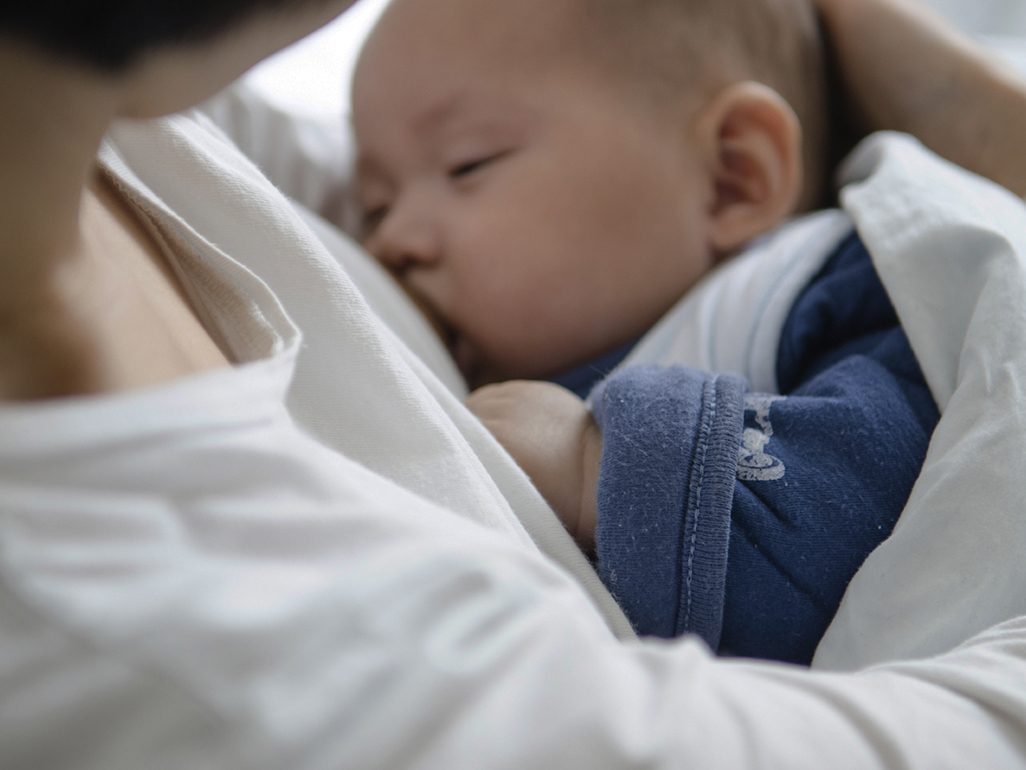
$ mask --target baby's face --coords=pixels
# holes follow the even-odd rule
[[[386,265],[443,330],[455,359],[471,387],[505,379],[547,377],[583,363],[640,335],[712,266],[702,222],[710,201],[685,123],[649,108],[604,77],[601,69],[559,49],[558,40],[539,40],[552,4],[545,0],[487,4],[487,14],[446,14],[438,1],[402,0],[371,39],[360,62],[354,85],[354,123],[359,150],[358,193],[364,216],[364,246]],[[471,7],[467,0],[446,0],[451,6]]]

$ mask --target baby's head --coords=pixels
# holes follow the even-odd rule
[[[394,0],[369,40],[358,65],[353,88],[353,115],[359,153],[357,187],[364,218],[363,242],[443,328],[458,364],[472,387],[504,379],[549,377],[593,359],[642,334],[714,265],[817,198],[825,133],[824,78],[816,20],[806,0]]]

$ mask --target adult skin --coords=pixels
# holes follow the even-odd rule
[[[1002,60],[974,43],[929,9],[912,0],[815,0],[837,57],[852,108],[866,130],[895,130],[913,134],[938,155],[1001,184],[1021,196],[1026,196],[1026,80]]]
[[[316,29],[345,10],[353,0],[299,3],[297,9],[260,13],[207,43],[153,49],[125,71],[114,74],[53,56],[30,45],[0,36],[0,225],[0,400],[18,400],[117,391],[154,384],[229,363],[197,318],[151,236],[97,170],[95,156],[108,125],[118,118],[145,119],[185,109],[217,92],[262,58]]]

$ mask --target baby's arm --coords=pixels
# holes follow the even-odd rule
[[[748,393],[743,380],[680,367],[624,369],[591,395],[605,444],[598,493],[597,555],[599,572],[641,633],[671,636],[686,632],[700,633],[715,649],[741,655],[808,662],[860,563],[890,532],[919,473],[938,413],[906,339],[866,251],[855,237],[847,242],[797,301],[781,336],[777,370],[783,397]]]
[[[925,384],[909,381],[887,361],[893,349],[906,344],[900,330],[879,340],[876,349],[831,366],[786,398],[748,394],[740,377],[710,375],[693,369],[636,367],[623,370],[601,386],[597,408],[607,444],[581,399],[549,383],[517,382],[486,387],[471,395],[467,403],[533,480],[585,552],[593,552],[598,528],[598,568],[603,579],[641,633],[668,637],[690,632],[734,653],[808,662],[848,583],[866,555],[890,533],[922,464],[932,424],[922,426],[906,403],[907,389],[918,391],[919,401],[930,400]]]
[[[850,110],[861,120],[865,131],[896,130],[913,134],[936,153],[972,171],[996,181],[1021,196],[1026,195],[1026,84],[1021,75],[915,0],[815,0],[832,43],[847,92]]]

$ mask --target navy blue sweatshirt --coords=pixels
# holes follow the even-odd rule
[[[779,342],[777,368],[780,397],[749,393],[744,378],[681,367],[628,367],[598,384],[591,399],[604,443],[598,494],[597,562],[600,575],[640,634],[667,637],[697,632],[718,652],[807,664],[836,611],[848,583],[870,552],[891,532],[918,476],[939,414],[899,321],[861,241],[854,234],[840,246],[792,307]]]

